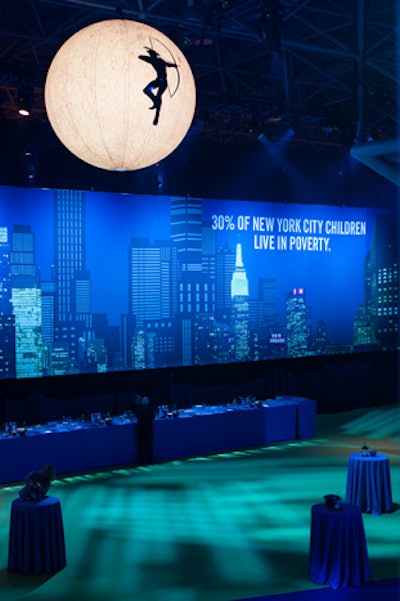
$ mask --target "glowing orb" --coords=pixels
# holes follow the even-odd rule
[[[146,24],[120,19],[114,19],[93,24],[79,31],[66,41],[57,52],[48,70],[45,87],[45,105],[50,124],[61,142],[75,155],[89,164],[108,170],[135,170],[155,164],[170,154],[183,140],[192,122],[195,110],[196,94],[194,79],[188,62],[180,50],[167,36]]]

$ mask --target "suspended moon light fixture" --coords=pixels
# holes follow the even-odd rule
[[[51,126],[62,143],[75,155],[87,163],[106,170],[136,170],[155,164],[173,152],[184,138],[193,120],[196,101],[196,89],[191,69],[183,53],[167,36],[146,24],[122,19],[113,19],[92,24],[77,32],[64,43],[56,54],[48,70],[44,91],[46,110]]]

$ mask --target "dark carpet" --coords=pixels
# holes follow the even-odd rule
[[[253,597],[249,599],[235,601],[399,601],[400,597],[400,578],[394,578],[376,581],[372,581],[363,586],[338,588],[339,589],[326,588],[273,595],[269,596]]]
[[[310,440],[295,440],[265,447],[146,466],[130,466],[92,473],[73,474],[54,480],[49,493],[59,498],[62,507],[68,567],[51,576],[29,577],[8,574],[7,567],[10,507],[21,485],[0,486],[0,601],[384,601],[399,601],[400,551],[400,457],[399,406],[387,406],[317,417],[316,436]],[[349,454],[359,451],[365,443],[390,457],[394,510],[378,516],[363,514],[372,579],[368,586],[333,590],[326,586],[315,585],[309,577],[310,508],[329,492],[344,497]]]

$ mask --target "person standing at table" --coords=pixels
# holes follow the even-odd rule
[[[137,458],[139,465],[148,465],[153,463],[153,423],[155,416],[155,410],[147,396],[143,396],[138,402],[134,410],[134,413],[137,419],[136,428],[137,450]]]

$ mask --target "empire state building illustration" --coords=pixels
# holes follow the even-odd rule
[[[236,244],[236,251],[235,268],[232,275],[231,286],[231,301],[232,305],[231,324],[234,336],[234,341],[235,349],[234,353],[236,361],[245,361],[249,359],[250,352],[249,337],[249,290],[248,281],[242,258],[242,249],[241,244]]]

